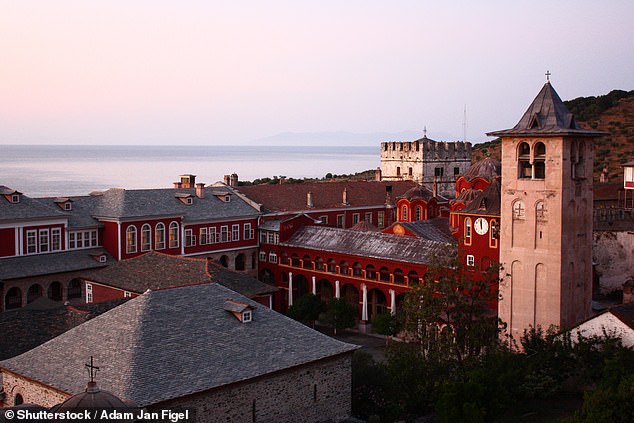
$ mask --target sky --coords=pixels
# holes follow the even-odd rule
[[[484,132],[513,127],[545,82],[545,71],[550,70],[552,83],[562,99],[605,94],[614,89],[634,90],[634,2],[630,0],[583,1],[512,1],[338,0],[196,1],[0,0],[0,144],[212,145],[273,143],[281,135],[331,134],[334,143],[345,141],[347,135],[365,134],[365,143],[376,144],[393,134],[421,134],[426,127],[429,135],[447,141],[463,139],[466,107],[466,139],[476,143],[489,139]]]

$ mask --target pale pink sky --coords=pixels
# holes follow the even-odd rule
[[[282,132],[319,132],[342,131],[357,133],[420,131],[424,128],[462,139],[463,107],[468,108],[468,138],[475,141],[486,140],[484,132],[513,126],[544,83],[547,68],[553,75],[551,81],[563,99],[604,94],[613,89],[634,90],[634,24],[634,1],[594,1],[373,1],[369,0],[313,1],[136,1],[0,0],[0,144],[218,144],[247,143]]]

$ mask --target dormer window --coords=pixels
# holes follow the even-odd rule
[[[193,195],[188,193],[177,193],[176,192],[175,197],[184,204],[188,205],[192,205],[193,203]]]
[[[72,203],[68,202],[66,203],[64,203],[64,210],[67,211],[71,211],[72,209]]]
[[[11,202],[14,203],[19,203],[20,201],[20,195],[16,194],[15,194],[11,196]]]
[[[252,321],[252,313],[249,309],[248,311],[244,311],[242,314],[242,321],[243,323],[247,323]]]
[[[226,202],[226,203],[230,202],[230,195],[228,194],[224,196],[224,202]]]
[[[253,314],[252,316],[253,307],[249,304],[230,299],[227,299],[224,304],[224,309],[232,314],[239,320],[243,323],[250,323],[253,319]]]
[[[99,258],[99,262],[101,263],[105,263],[107,262],[107,258],[106,255],[100,255]]]
[[[193,198],[189,197],[186,200],[186,204],[190,205],[193,204]]]

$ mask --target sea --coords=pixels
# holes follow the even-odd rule
[[[266,177],[281,176],[296,178],[320,178],[328,174],[348,174],[374,169],[380,164],[379,147],[355,146],[218,146],[140,146],[100,145],[96,146],[24,145],[0,145],[0,184],[17,190],[31,197],[87,195],[91,192],[113,188],[137,189],[148,188],[169,188],[183,174],[195,174],[197,182],[209,184],[223,180],[223,175],[237,173],[240,180],[252,180]]]

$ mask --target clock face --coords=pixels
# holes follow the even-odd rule
[[[489,226],[487,220],[483,218],[480,218],[476,219],[474,224],[474,228],[477,234],[482,235],[486,234]]]

